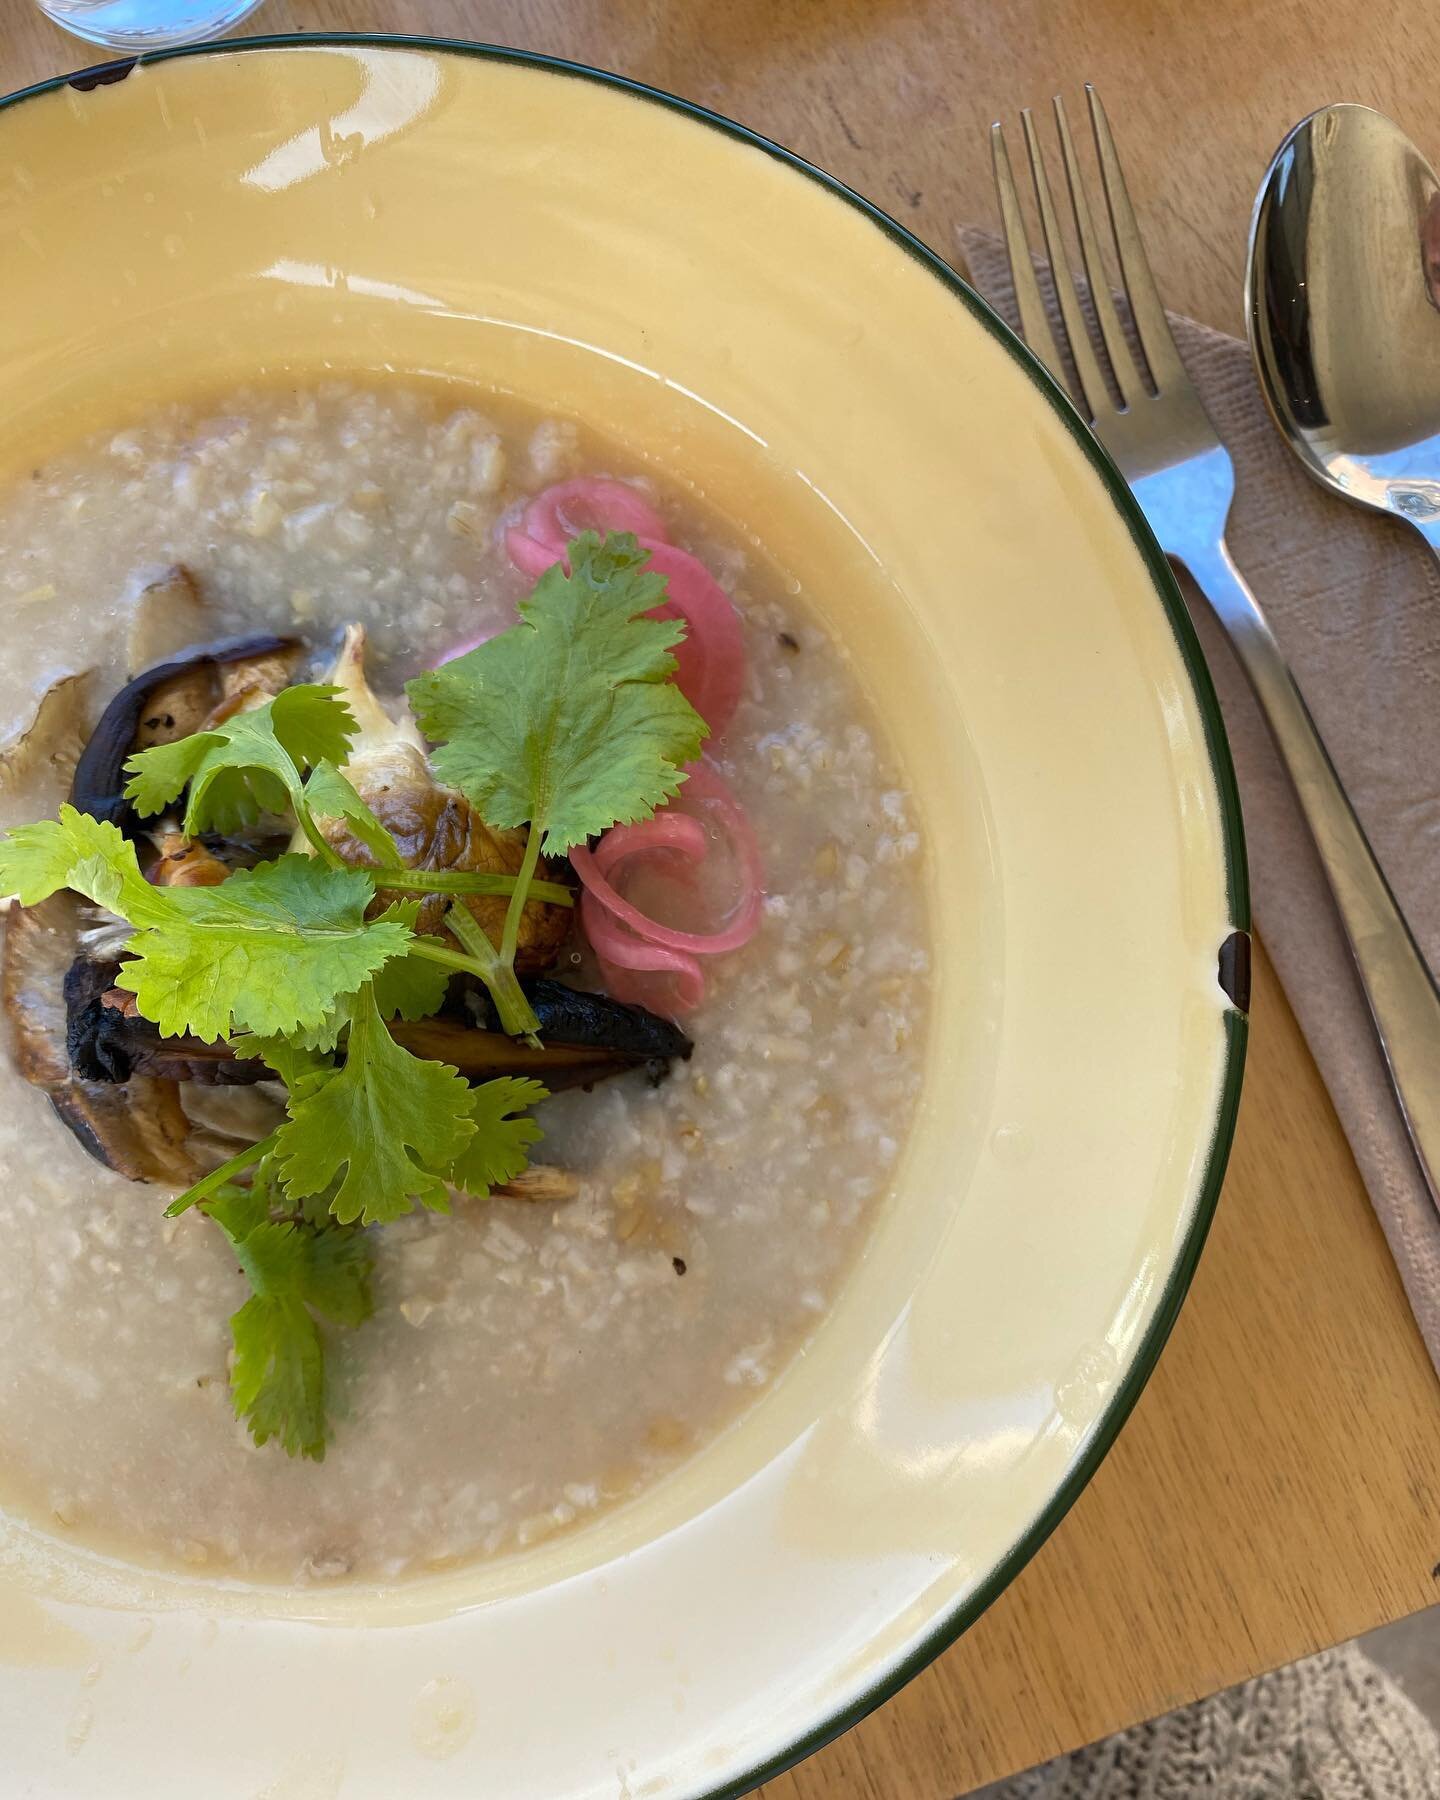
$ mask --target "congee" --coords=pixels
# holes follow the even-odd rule
[[[804,1346],[830,1304],[892,1179],[920,1086],[928,965],[920,824],[861,681],[803,590],[766,563],[761,522],[718,519],[681,470],[632,465],[570,422],[440,387],[395,382],[244,391],[159,411],[31,470],[0,497],[0,813],[7,1055],[0,1071],[0,1449],[5,1503],[59,1537],[267,1581],[390,1577],[516,1549],[627,1499],[723,1431]]]

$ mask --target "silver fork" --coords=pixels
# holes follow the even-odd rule
[[[1047,254],[1078,389],[1068,379],[1037,279],[1002,128],[992,127],[994,174],[1024,337],[1075,401],[1127,480],[1163,550],[1190,573],[1225,628],[1260,702],[1320,854],[1361,980],[1396,1095],[1432,1199],[1440,1206],[1440,993],[1375,859],[1272,632],[1225,544],[1225,530],[1234,488],[1233,466],[1180,358],[1153,280],[1104,110],[1089,83],[1086,94],[1121,285],[1150,380],[1134,356],[1117,312],[1062,101],[1055,97],[1055,115],[1073,218],[1100,341],[1092,339],[1060,231],[1034,123],[1028,108],[1021,116]],[[1121,401],[1117,405],[1106,382],[1107,367]]]

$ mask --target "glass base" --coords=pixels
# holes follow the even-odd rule
[[[203,41],[223,35],[256,10],[263,0],[37,0],[40,10],[56,25],[83,40],[122,52],[138,52]]]

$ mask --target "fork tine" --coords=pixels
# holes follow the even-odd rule
[[[1030,109],[1025,108],[1021,116],[1052,277],[1071,354],[1092,422],[1114,410],[1081,306],[1067,253],[1060,233],[1044,165],[1043,156]]]
[[[1189,384],[1150,268],[1104,108],[1094,86],[1086,82],[1086,92],[1110,220],[1119,259],[1123,286],[1137,334],[1157,392],[1176,382]]]
[[[1076,155],[1062,98],[1058,93],[1052,102],[1078,240],[1090,296],[1119,393],[1128,408],[1137,389],[1143,390],[1144,376],[1127,341],[1114,304],[1088,202],[1083,176]]]
[[[1003,129],[997,121],[991,128],[992,163],[1003,228],[1023,337],[1033,351],[1062,385],[1069,386],[1066,372],[1037,279]]]

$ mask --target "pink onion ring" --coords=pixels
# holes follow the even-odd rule
[[[696,802],[719,817],[739,864],[740,890],[737,906],[728,925],[713,933],[692,933],[661,925],[624,898],[609,879],[628,862],[643,856],[678,855],[693,865],[702,862],[710,846],[704,824],[695,815],[664,809],[646,823],[616,826],[602,836],[593,851],[581,845],[570,852],[571,863],[584,888],[580,917],[611,991],[619,998],[645,999],[644,986],[631,981],[625,972],[674,975],[676,982],[674,1005],[683,1012],[699,1004],[704,992],[703,973],[696,957],[728,953],[748,942],[760,924],[763,896],[763,870],[752,828],[728,785],[710,762],[691,763],[681,798]]]
[[[508,528],[504,540],[512,563],[523,573],[535,580],[563,557],[569,540],[589,529],[601,533],[627,531],[650,543],[668,543],[663,519],[634,488],[623,482],[599,477],[582,477],[549,486],[528,503],[520,525]]]
[[[692,956],[642,941],[613,918],[595,896],[587,892],[581,897],[581,917],[584,928],[599,961],[609,990],[614,998],[645,1005],[652,997],[645,983],[629,979],[630,974],[674,975],[675,981],[673,1004],[678,1011],[692,1011],[704,998],[705,982],[699,962]]]
[[[530,501],[524,513],[523,530],[531,539],[560,557],[569,541],[587,531],[632,533],[639,539],[657,543],[668,542],[664,523],[657,512],[632,485],[601,477],[582,477],[551,485]]]
[[[645,542],[650,552],[648,568],[667,578],[666,601],[648,616],[681,618],[686,626],[686,637],[673,649],[677,660],[676,683],[717,738],[723,733],[736,711],[744,686],[745,662],[742,628],[734,606],[704,564],[688,553],[671,545]]]
[[[694,933],[663,926],[623,898],[607,877],[625,859],[662,850],[678,850],[697,862],[706,854],[705,831],[695,818],[663,812],[647,823],[616,827],[602,836],[595,852],[579,845],[570,852],[571,863],[588,894],[594,897],[609,915],[647,943],[691,955],[725,954],[741,947],[752,938],[759,924],[763,894],[759,854],[750,826],[720,777],[699,764],[692,764],[689,773],[692,782],[698,777],[715,784],[708,793],[696,794],[721,810],[741,865],[741,893],[738,908],[730,923],[716,933]]]
[[[454,661],[480,647],[498,634],[502,628],[498,625],[463,641],[447,652],[445,656],[434,666],[442,668],[446,664]]]
[[[618,864],[637,854],[674,852],[696,863],[703,860],[709,848],[703,823],[692,815],[673,812],[666,808],[658,812],[647,822],[614,826],[599,839],[593,852],[587,852],[600,875],[607,877]]]
[[[505,534],[506,551],[516,569],[535,581],[564,556],[565,545],[582,529],[633,531],[650,556],[648,567],[667,578],[666,600],[648,616],[683,620],[687,635],[676,647],[676,683],[718,738],[732,719],[744,689],[745,662],[742,627],[731,601],[701,561],[667,542],[663,522],[645,500],[627,484],[602,478],[581,478],[549,487],[528,504],[521,525],[510,527]]]
[[[509,527],[505,534],[506,549],[512,563],[520,572],[533,580],[537,580],[554,564],[563,560],[563,552],[554,552],[532,538],[520,527]]]

